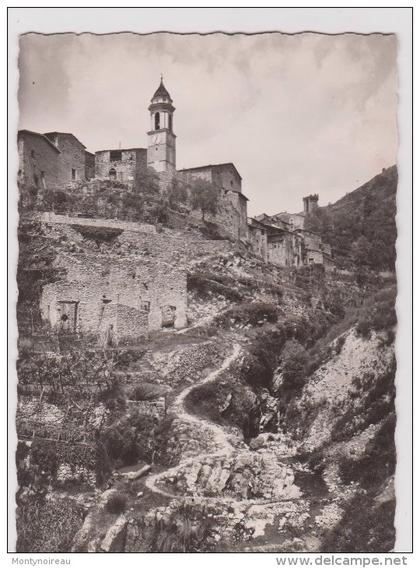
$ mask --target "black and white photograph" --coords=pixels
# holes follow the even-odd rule
[[[16,296],[9,316],[16,328],[16,350],[9,382],[17,407],[9,408],[13,423],[13,519],[16,553],[405,553],[396,544],[396,471],[399,461],[396,440],[398,385],[411,389],[410,361],[402,368],[396,355],[401,320],[396,305],[401,276],[395,271],[403,246],[397,246],[403,206],[411,194],[400,194],[399,37],[391,31],[324,33],[316,26],[291,33],[269,28],[251,33],[227,33],[221,28],[204,33],[176,33],[156,25],[153,32],[139,33],[128,27],[105,34],[89,29],[41,33],[35,26],[17,37],[17,58],[16,119],[9,197],[16,211]],[[411,431],[400,426],[400,438],[410,439]]]

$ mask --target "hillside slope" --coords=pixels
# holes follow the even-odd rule
[[[374,270],[394,270],[395,258],[396,225],[395,221],[396,209],[396,194],[398,178],[397,167],[392,166],[370,180],[359,188],[347,194],[335,203],[324,207],[320,207],[309,216],[305,222],[307,228],[321,235],[323,240],[332,246],[335,259],[338,265],[345,268],[354,266],[370,268]]]

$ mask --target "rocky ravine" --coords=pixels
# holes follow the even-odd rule
[[[247,446],[239,429],[220,425],[187,411],[185,404],[187,396],[197,387],[215,382],[243,357],[242,347],[237,342],[218,367],[193,384],[186,386],[174,399],[168,411],[174,418],[174,423],[184,434],[200,441],[185,451],[177,465],[152,474],[138,482],[137,490],[143,486],[147,503],[143,504],[141,495],[137,509],[127,511],[116,519],[105,512],[106,499],[104,494],[98,505],[87,517],[75,540],[73,550],[107,550],[138,551],[153,550],[164,545],[150,544],[150,534],[176,533],[187,508],[190,522],[197,532],[203,523],[209,524],[209,534],[197,550],[312,551],[323,550],[325,538],[340,525],[352,500],[365,491],[356,483],[343,483],[337,459],[357,459],[364,455],[381,426],[381,422],[361,428],[346,440],[334,441],[332,435],[341,416],[353,405],[355,380],[365,377],[365,388],[374,387],[391,363],[393,346],[384,346],[380,335],[374,335],[368,340],[360,338],[352,331],[345,335],[341,351],[333,355],[309,380],[297,404],[306,423],[305,434],[295,436],[297,431],[261,434]],[[298,455],[318,450],[323,446],[324,466],[319,470]],[[393,499],[392,479],[388,484],[379,490],[377,504]],[[328,433],[317,443],[316,432],[320,429]],[[114,488],[120,490],[134,482],[126,481]],[[100,525],[104,527],[99,537],[97,533]],[[159,498],[167,504],[156,505]],[[324,427],[330,420],[331,428]]]

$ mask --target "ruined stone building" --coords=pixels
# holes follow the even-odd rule
[[[145,148],[131,148],[129,149],[118,149],[97,151],[95,154],[95,177],[100,178],[107,178],[117,180],[124,183],[133,184],[137,176],[146,170],[146,166],[147,160],[146,156],[147,152]]]
[[[19,165],[18,178],[21,183],[43,189],[65,186],[79,180],[87,179],[87,175],[92,164],[92,154],[86,151],[86,147],[71,133],[51,132],[43,134],[21,129],[18,133],[18,143]]]
[[[119,256],[86,253],[61,255],[54,264],[65,272],[65,277],[59,280],[45,285],[42,290],[40,304],[41,318],[59,333],[90,335],[109,345],[146,336],[148,332],[165,328],[179,329],[186,326],[187,293],[186,274],[184,270],[165,260],[165,254],[153,257],[133,254]],[[142,233],[131,233],[122,239],[122,243],[132,243],[132,248],[142,250],[146,235]]]

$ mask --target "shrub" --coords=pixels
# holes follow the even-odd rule
[[[345,343],[346,339],[347,338],[343,335],[342,335],[338,337],[335,343],[335,350],[336,354],[340,354]]]
[[[111,461],[117,466],[133,465],[140,460],[151,462],[155,449],[155,434],[156,428],[155,419],[151,416],[138,411],[134,411],[123,417],[120,421],[114,423],[101,434],[101,441]]]
[[[126,494],[119,492],[112,494],[109,498],[107,502],[105,507],[108,512],[119,515],[125,511],[127,507],[127,498]]]
[[[150,539],[149,550],[155,552],[201,552],[211,550],[214,545],[212,526],[212,522],[206,505],[194,504],[181,502],[175,506],[168,517],[162,518],[155,518]]]
[[[126,404],[126,397],[123,389],[120,384],[118,380],[114,378],[107,384],[105,389],[101,393],[98,397],[99,401],[104,403],[107,409],[114,411],[117,411],[125,408]]]
[[[217,318],[216,322],[224,327],[237,324],[248,325],[253,326],[267,322],[273,323],[277,322],[278,316],[276,307],[271,304],[260,302],[255,302],[253,303],[235,306]]]
[[[252,388],[270,387],[273,373],[278,361],[278,356],[283,346],[285,338],[283,329],[275,328],[270,330],[260,332],[254,340],[248,350],[249,356],[244,360],[241,372],[241,376]]]
[[[252,390],[247,386],[233,380],[233,378],[226,382],[217,382],[201,385],[193,389],[187,397],[186,404],[189,411],[194,414],[202,416],[209,420],[221,424],[235,425],[242,430],[246,439],[257,434],[257,430],[256,426],[259,420],[259,407],[255,404],[256,399]],[[220,409],[225,403],[228,397],[230,397],[230,404],[221,416]]]
[[[99,227],[80,225],[74,225],[73,228],[81,234],[84,238],[89,239],[94,241],[98,247],[102,243],[111,243],[119,236],[123,233],[123,230],[121,229],[109,227]]]
[[[31,449],[31,466],[36,471],[42,475],[46,475],[51,478],[56,476],[58,468],[58,462],[57,451],[55,445],[47,444],[42,440],[35,439],[32,444]]]
[[[197,178],[192,181],[190,189],[191,205],[194,210],[200,210],[202,214],[202,220],[205,221],[205,214],[215,215],[218,211],[218,207],[220,194],[220,190],[212,183],[200,178]]]
[[[36,494],[32,496],[27,496],[23,499],[17,499],[18,505],[16,513],[17,537],[16,548],[17,552],[40,552],[45,553],[56,552],[65,553],[70,551],[73,538],[82,525],[84,516],[83,507],[71,499],[57,498],[46,500],[43,494]]]
[[[309,360],[307,351],[300,343],[294,340],[288,340],[285,345],[281,355],[281,365],[284,381],[284,388],[287,390],[292,390],[299,389],[303,384],[303,379],[305,374],[305,370]]]

